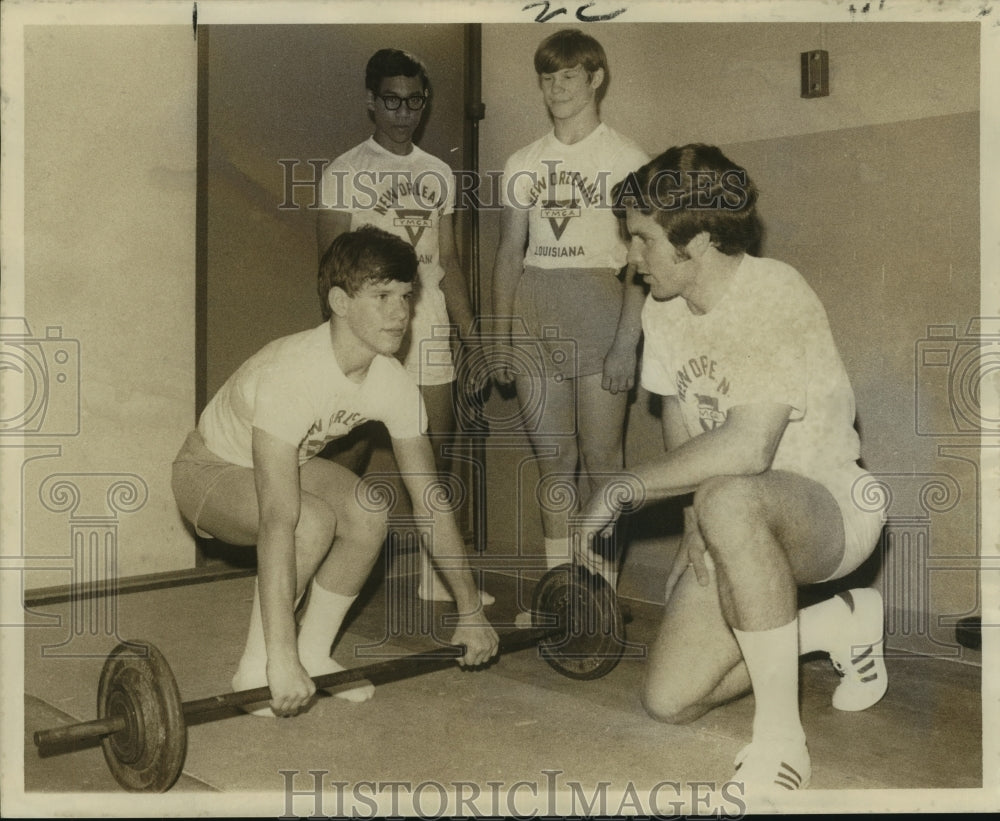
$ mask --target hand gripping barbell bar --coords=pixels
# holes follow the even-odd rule
[[[446,667],[466,652],[465,645],[449,645],[401,657],[383,660],[366,665],[318,676],[311,678],[317,690],[335,688],[372,677],[394,680],[412,674],[427,672]],[[116,733],[126,729],[126,720],[116,715],[34,732],[34,744],[41,748],[87,740]],[[256,688],[222,694],[185,702],[180,706],[186,719],[226,707],[237,707],[271,700],[270,687],[262,686]],[[533,628],[504,634],[500,639],[498,655],[530,647],[561,632],[561,628]],[[144,648],[144,642],[125,642],[136,647],[140,654]]]

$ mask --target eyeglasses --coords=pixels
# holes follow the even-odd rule
[[[399,109],[402,102],[405,100],[408,109],[414,111],[421,110],[425,105],[427,99],[426,95],[415,95],[404,98],[392,94],[388,95],[374,95],[381,99],[386,109],[390,111],[394,111]]]

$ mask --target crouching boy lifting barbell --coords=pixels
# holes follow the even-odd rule
[[[314,457],[328,440],[369,418],[385,422],[392,436],[396,457],[417,513],[425,516],[436,472],[429,444],[419,435],[420,397],[415,384],[392,357],[407,324],[416,260],[411,246],[372,227],[338,236],[321,263],[319,290],[327,322],[315,329],[274,341],[242,366],[212,400],[174,462],[174,488],[180,510],[197,529],[235,544],[257,545],[259,570],[249,633],[232,692],[183,702],[167,661],[152,643],[130,639],[119,644],[107,657],[99,679],[96,719],[35,732],[34,743],[47,754],[71,748],[74,743],[98,738],[113,778],[128,791],[163,792],[175,784],[184,767],[187,745],[186,721],[230,707],[248,707],[270,700],[262,715],[291,715],[306,706],[316,689],[334,688],[351,700],[364,700],[372,695],[371,683],[340,692],[347,685],[424,673],[454,662],[475,667],[500,654],[535,646],[552,669],[572,679],[591,680],[609,674],[623,654],[625,613],[611,587],[579,565],[562,565],[549,571],[537,584],[531,602],[532,627],[497,635],[485,619],[454,520],[449,513],[434,512],[431,555],[449,559],[439,567],[451,588],[460,614],[451,645],[344,670],[329,655],[345,615],[378,556],[386,530],[385,513],[377,510],[363,481],[339,465]],[[297,636],[294,609],[308,587],[309,597]]]
[[[464,666],[480,666],[496,654],[499,638],[482,613],[478,589],[465,558],[464,545],[451,513],[428,508],[429,486],[437,480],[432,450],[422,431],[421,395],[414,381],[394,357],[408,327],[417,260],[411,245],[383,231],[369,227],[340,235],[323,255],[317,285],[325,322],[313,329],[275,340],[247,360],[211,399],[173,464],[173,490],[180,511],[197,531],[234,545],[257,546],[258,575],[245,649],[233,680],[234,690],[268,686],[272,696],[269,706],[254,711],[258,714],[289,716],[306,707],[316,690],[312,679],[344,669],[329,654],[347,612],[379,556],[386,533],[387,511],[368,502],[365,481],[341,466],[317,456],[327,443],[369,419],[384,422],[391,436],[394,454],[416,513],[433,520],[432,554],[449,559],[438,567],[455,599],[459,619],[451,641],[466,648],[458,662]],[[336,694],[355,702],[370,699],[374,687],[368,684]],[[309,596],[298,633],[294,612],[305,593]]]

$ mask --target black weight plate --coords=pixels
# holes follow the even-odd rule
[[[548,571],[536,586],[533,598],[533,622],[536,627],[557,627],[561,632],[550,639],[543,639],[539,645],[542,656],[551,667],[564,676],[580,680],[596,679],[606,675],[617,665],[624,651],[624,621],[614,592],[603,578],[580,565],[563,564]]]
[[[165,659],[155,646],[143,642],[129,641],[118,645],[108,656],[101,673],[98,691],[98,717],[119,716],[126,722],[125,729],[102,738],[103,753],[111,773],[122,787],[133,792],[164,792],[174,784],[182,771],[186,753],[187,738],[181,699],[175,679]]]

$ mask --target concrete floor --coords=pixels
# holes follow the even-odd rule
[[[212,799],[243,814],[287,815],[286,784],[303,793],[293,801],[296,814],[370,813],[376,788],[383,802],[398,795],[401,815],[411,798],[425,814],[455,814],[456,806],[442,806],[442,789],[477,799],[484,815],[509,815],[517,812],[672,813],[710,806],[731,814],[740,812],[740,793],[729,785],[734,754],[748,741],[754,700],[746,698],[682,727],[662,725],[646,716],[638,697],[643,671],[642,647],[658,623],[659,606],[632,600],[628,638],[637,647],[604,679],[580,683],[556,674],[531,649],[506,655],[484,671],[472,672],[454,668],[378,685],[374,700],[360,705],[324,696],[305,715],[289,720],[262,719],[228,709],[191,722],[183,777],[162,801],[184,797],[185,815]],[[884,700],[863,714],[840,713],[829,702],[838,678],[824,657],[802,662],[802,713],[813,761],[812,789],[792,801],[788,809],[880,809],[897,806],[911,791],[948,790],[953,798],[982,786],[980,666],[939,659],[900,656],[889,660],[890,688]],[[25,793],[50,798],[120,791],[108,772],[98,742],[82,742],[43,758],[30,740],[36,730],[94,718],[97,684],[104,658],[117,641],[115,636],[82,634],[65,645],[70,603],[41,608],[63,622],[25,631]],[[168,659],[185,702],[225,692],[242,648],[254,580],[249,577],[119,596],[113,619],[119,638],[141,638],[155,644]],[[372,581],[351,616],[334,656],[349,667],[375,660],[351,655],[414,652],[432,646],[428,634],[451,635],[440,623],[450,606],[417,604],[412,576],[394,574]],[[512,629],[518,599],[529,601],[531,582],[520,593],[514,577],[486,573],[485,586],[498,598],[489,615],[500,631]],[[402,603],[405,619],[388,622],[388,600]],[[310,771],[319,771],[325,788],[317,800]],[[556,786],[557,804],[548,804],[547,785]],[[367,782],[404,782],[399,787]]]

